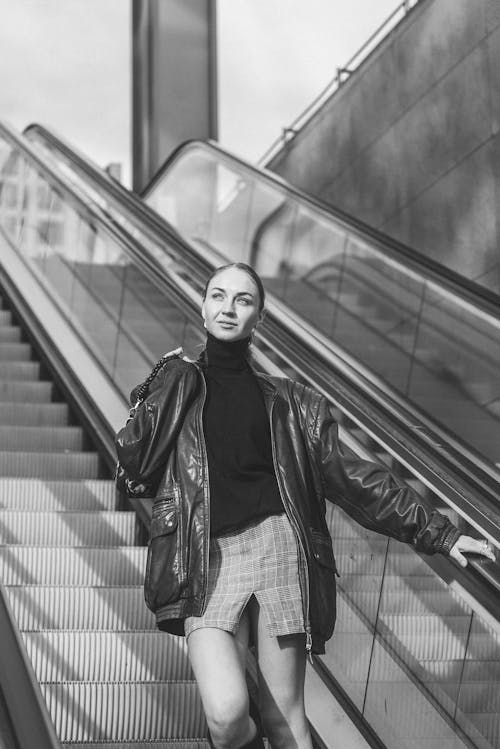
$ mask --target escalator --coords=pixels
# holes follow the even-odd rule
[[[353,219],[302,194],[266,171],[258,170],[212,144],[194,142],[178,148],[155,178],[143,197],[190,245],[224,260],[250,262],[260,274],[274,300],[293,312],[308,335],[333,344],[339,352],[395,391],[444,431],[444,439],[458,441],[464,449],[471,449],[475,460],[485,461],[491,468],[500,464],[500,297]],[[60,139],[37,125],[27,129],[27,136],[76,175],[89,163],[65,158],[69,149]]]
[[[124,420],[126,394],[162,352],[182,343],[193,354],[202,339],[198,316],[200,285],[209,265],[220,260],[220,244],[199,236],[187,244],[178,226],[168,225],[101,174],[101,181],[61,158],[47,157],[47,147],[35,149],[5,127],[0,128],[2,289],[42,356],[42,377],[51,369],[57,372],[57,390],[68,396],[89,437],[73,429],[61,436],[66,463],[85,459],[95,467],[92,476],[73,476],[81,494],[77,500],[65,485],[70,476],[43,474],[39,443],[8,452],[30,453],[23,463],[36,473],[25,479],[17,473],[7,477],[14,489],[3,518],[2,562],[4,591],[31,659],[59,740],[81,746],[149,746],[202,746],[204,724],[181,642],[153,632],[151,622],[137,597],[144,560],[142,508],[138,518],[110,496],[111,434]],[[328,517],[340,572],[338,628],[326,654],[308,669],[308,713],[321,746],[336,746],[335,731],[324,727],[336,699],[341,700],[373,747],[496,747],[499,739],[497,680],[500,666],[498,569],[478,562],[463,572],[447,560],[421,557],[405,546],[360,528],[330,505]],[[258,339],[258,366],[281,370],[316,384],[337,405],[343,440],[364,455],[369,449],[430,497],[464,527],[485,532],[498,547],[500,538],[494,467],[485,458],[478,465],[443,441],[398,398],[390,394],[342,356],[335,358],[318,337],[313,350],[301,340],[298,324],[290,331],[290,314],[280,315],[283,304],[271,296],[269,317]],[[57,464],[61,444],[41,435],[42,454]],[[19,387],[22,371],[34,378],[39,370],[33,366],[9,371]],[[16,414],[18,407],[5,404],[5,411]],[[45,382],[46,399],[54,390]],[[42,510],[58,517],[34,515]],[[33,356],[25,345],[22,356]]]

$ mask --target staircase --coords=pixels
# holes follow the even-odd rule
[[[0,303],[0,575],[61,744],[94,749],[117,745],[124,749],[150,748],[206,749],[206,726],[197,690],[187,659],[184,639],[158,632],[143,602],[142,583],[147,548],[137,543],[140,536],[135,513],[117,510],[114,486],[80,426],[73,423],[68,404],[55,401],[54,383],[40,378],[40,366],[29,343],[24,342],[21,328],[14,324],[4,299]]]

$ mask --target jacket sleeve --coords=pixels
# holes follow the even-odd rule
[[[448,554],[461,533],[446,516],[438,512],[432,504],[392,474],[382,465],[359,458],[353,451],[340,443],[337,424],[326,398],[321,397],[313,427],[313,440],[322,478],[325,497],[338,505],[363,526],[402,541],[412,543],[417,550],[430,554],[437,552]]]
[[[119,463],[126,472],[127,476],[133,481],[146,483],[154,477],[157,471],[165,467],[170,452],[178,434],[187,410],[199,388],[198,372],[194,366],[178,359],[169,362],[151,383],[149,395],[139,406],[133,416],[123,428],[116,433],[115,444]]]

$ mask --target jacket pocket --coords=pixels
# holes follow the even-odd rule
[[[150,539],[148,549],[144,589],[145,600],[146,604],[151,611],[155,612],[160,608],[179,599],[182,582],[182,575],[178,528],[178,508],[174,498],[169,497],[156,500],[154,504],[150,529]]]
[[[315,529],[311,529],[311,534],[313,545],[313,551],[315,560],[322,566],[331,570],[338,575],[337,569],[332,546],[332,541],[330,535],[324,535]]]
[[[310,611],[313,634],[318,634],[323,640],[328,640],[332,635],[336,617],[336,583],[335,576],[337,572],[336,564],[333,552],[331,537],[311,528],[311,535],[313,558],[311,564],[311,590]]]

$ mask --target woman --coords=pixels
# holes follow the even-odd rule
[[[264,290],[259,276],[248,266],[238,263],[218,268],[208,280],[201,310],[207,333],[207,347],[197,363],[184,360],[178,351],[164,358],[144,385],[131,394],[140,402],[127,426],[116,435],[119,460],[132,492],[150,492],[155,495],[145,588],[147,604],[155,612],[159,629],[186,635],[189,656],[199,688],[214,747],[221,749],[264,747],[250,712],[244,672],[250,635],[257,646],[261,718],[273,749],[312,748],[304,707],[303,690],[307,651],[323,653],[325,641],[332,635],[335,618],[335,563],[325,517],[325,497],[339,505],[364,526],[413,544],[419,551],[448,554],[465,567],[464,551],[496,558],[488,543],[462,535],[445,516],[379,465],[360,459],[339,444],[335,420],[327,400],[302,384],[253,372],[248,354],[249,342],[264,313]]]

